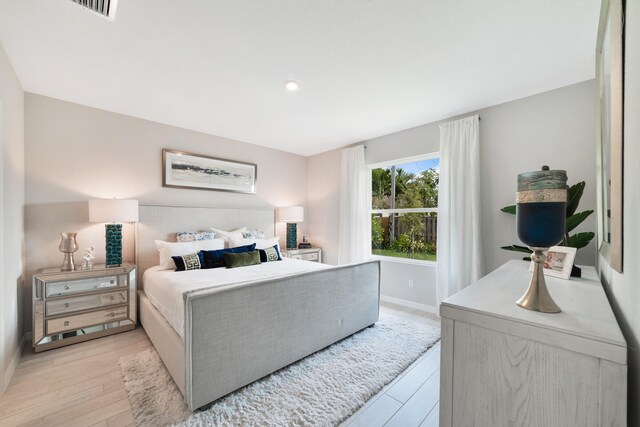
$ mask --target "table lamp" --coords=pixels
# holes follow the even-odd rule
[[[122,222],[137,222],[139,217],[138,212],[138,200],[125,200],[115,199],[95,199],[89,200],[89,221],[95,223],[105,223],[106,256],[105,267],[116,267],[122,265]]]
[[[516,215],[518,238],[533,251],[531,258],[534,263],[533,275],[527,291],[517,302],[518,306],[527,309],[547,313],[559,313],[561,310],[553,300],[548,291],[544,277],[543,264],[546,259],[545,251],[562,241],[566,228],[567,190],[567,175],[565,170],[549,170],[549,166],[543,166],[541,171],[536,171],[518,174],[518,190],[516,194]]]
[[[278,221],[287,223],[286,249],[297,249],[297,222],[303,222],[304,218],[304,208],[300,206],[291,206],[287,207],[282,207],[278,208]]]

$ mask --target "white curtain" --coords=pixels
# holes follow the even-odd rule
[[[439,307],[440,302],[482,277],[483,267],[480,226],[480,190],[479,115],[440,124],[440,174],[439,183],[437,241],[437,302]]]
[[[363,145],[342,150],[341,175],[339,245],[338,260],[340,264],[359,262],[367,260],[370,256],[371,246],[371,221],[370,217],[371,195],[371,182],[370,175],[365,162],[365,149]]]

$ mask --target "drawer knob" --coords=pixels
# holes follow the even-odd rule
[[[64,326],[69,326],[69,321],[64,321]]]
[[[65,308],[69,308],[69,303],[65,303],[64,306]]]
[[[112,317],[111,318],[115,317],[115,313],[113,312],[110,313],[105,315],[108,317]]]
[[[64,290],[69,290],[70,289],[68,285],[65,285],[64,288]]]

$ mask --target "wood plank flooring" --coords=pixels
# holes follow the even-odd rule
[[[134,426],[134,421],[117,360],[123,356],[138,353],[152,345],[143,329],[139,326],[136,330],[36,354],[30,348],[25,350],[8,388],[0,397],[0,426]],[[419,359],[397,378],[383,389],[342,425],[351,427],[364,426],[438,426],[439,368],[440,348],[438,344]],[[387,303],[381,303],[381,311],[409,318],[427,325],[440,326],[440,320],[433,315]]]

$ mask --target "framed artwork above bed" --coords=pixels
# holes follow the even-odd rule
[[[199,189],[256,194],[257,164],[248,163],[174,150],[163,149],[163,187]]]

